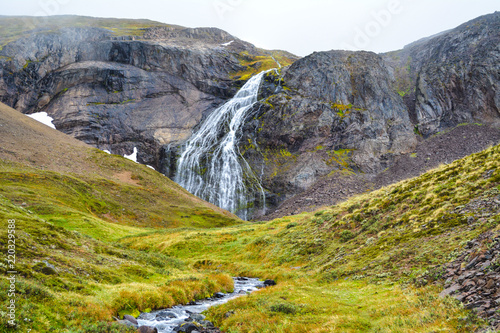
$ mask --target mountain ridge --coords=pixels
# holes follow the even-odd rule
[[[46,111],[51,115],[57,128],[96,147],[124,155],[137,148],[139,161],[154,167],[171,178],[175,176],[177,159],[183,143],[210,112],[230,98],[250,76],[277,65],[275,60],[283,63],[283,68],[266,76],[261,89],[261,102],[255,106],[253,119],[248,119],[240,149],[258,175],[262,169],[270,213],[282,202],[310,188],[316,181],[340,171],[375,174],[388,168],[402,155],[412,155],[418,141],[463,123],[481,123],[494,126],[498,121],[498,78],[493,69],[498,61],[494,32],[499,30],[499,12],[480,17],[451,30],[414,42],[401,50],[383,54],[338,51],[318,52],[300,59],[283,51],[277,52],[262,50],[219,29],[152,26],[103,19],[96,19],[101,26],[115,21],[115,31],[68,29],[56,38],[50,34],[7,44],[1,51],[0,98],[23,112]],[[48,49],[61,49],[62,58],[51,58]],[[30,43],[41,43],[40,51],[34,53]],[[67,40],[72,40],[71,49],[64,46]],[[474,43],[482,45],[479,51],[474,51]],[[486,67],[479,66],[485,61],[492,63]],[[450,60],[442,57],[449,52]],[[474,58],[466,58],[473,51]],[[446,42],[449,36],[454,42]]]

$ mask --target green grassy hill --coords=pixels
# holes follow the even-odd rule
[[[7,253],[7,220],[16,220],[17,287],[19,328],[33,332],[121,332],[126,330],[109,325],[115,316],[171,306],[232,288],[231,274],[275,279],[279,284],[209,310],[209,319],[228,332],[471,332],[486,324],[452,297],[440,298],[439,266],[458,256],[467,242],[486,232],[498,233],[500,216],[495,208],[475,203],[492,201],[500,195],[500,146],[496,146],[425,174],[318,211],[257,223],[241,222],[231,215],[193,197],[162,175],[121,157],[100,152],[43,125],[5,106],[0,106],[0,246],[2,253]],[[4,278],[0,283],[0,300],[7,301],[8,283]],[[6,330],[7,318],[2,309],[0,320],[1,331]],[[5,273],[10,269],[3,261],[0,270]]]
[[[442,289],[439,284],[427,284],[429,277],[439,282],[439,265],[450,261],[460,254],[467,242],[488,231],[498,234],[500,219],[498,210],[489,210],[480,205],[475,209],[477,202],[488,202],[500,196],[500,145],[448,165],[444,165],[419,177],[350,199],[338,205],[325,208],[314,213],[305,213],[264,223],[248,224],[216,230],[204,230],[157,232],[137,237],[127,237],[121,242],[138,250],[154,249],[159,252],[185,261],[199,272],[209,272],[221,269],[235,275],[247,275],[278,279],[278,285],[211,310],[212,319],[229,332],[470,332],[485,324],[471,312],[465,312],[462,304],[449,297],[442,299],[437,296]],[[226,317],[227,311],[234,311],[234,315]]]
[[[152,307],[167,306],[195,298],[205,297],[216,291],[228,289],[233,281],[226,275],[208,275],[192,274],[182,261],[163,255],[128,249],[115,242],[122,237],[171,228],[213,228],[242,223],[237,217],[195,197],[167,178],[153,170],[119,156],[106,154],[42,124],[4,105],[0,105],[0,245],[1,253],[7,254],[7,220],[16,220],[16,269],[19,273],[17,287],[20,298],[17,318],[33,319],[33,323],[21,321],[21,329],[32,328],[34,332],[46,332],[53,328],[60,332],[63,327],[84,327],[83,319],[109,321],[121,311],[131,311],[137,308],[127,297],[141,291],[157,295],[157,301]],[[0,289],[0,299],[7,300],[7,289],[5,279]],[[6,328],[6,312],[2,312],[0,327]],[[5,274],[9,269],[2,260],[0,271]],[[56,272],[50,270],[54,265]]]
[[[102,237],[113,237],[106,230],[111,223],[122,225],[161,228],[182,227],[212,227],[238,223],[237,217],[192,195],[162,174],[117,155],[109,155],[35,121],[4,105],[0,105],[0,194],[14,203],[30,210],[50,222],[97,236],[98,230],[102,229]]]

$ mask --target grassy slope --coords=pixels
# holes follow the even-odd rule
[[[498,232],[500,221],[498,212],[462,210],[469,202],[483,201],[500,195],[500,145],[429,172],[420,177],[402,182],[374,192],[355,197],[341,204],[326,208],[313,214],[303,214],[258,224],[248,224],[216,230],[169,231],[155,232],[137,237],[127,237],[122,242],[137,249],[151,249],[184,260],[200,273],[221,270],[237,274],[277,278],[279,285],[211,310],[212,319],[229,332],[427,332],[431,331],[470,332],[482,323],[471,313],[463,311],[463,307],[451,298],[441,299],[437,297],[440,287],[426,284],[422,277],[432,275],[435,266],[453,259],[467,241],[488,230]],[[225,312],[234,310],[235,314],[226,319]],[[467,223],[468,217],[474,217],[474,223]]]
[[[33,328],[33,332],[46,332],[52,329],[69,332],[105,332],[95,324],[100,320],[109,321],[114,314],[166,307],[232,288],[229,274],[277,278],[278,285],[210,310],[210,317],[228,332],[387,332],[472,331],[482,323],[451,298],[438,299],[439,288],[433,285],[421,286],[422,276],[432,274],[434,266],[452,259],[464,243],[487,230],[498,230],[500,215],[460,208],[470,202],[499,195],[500,171],[499,167],[500,145],[410,180],[361,196],[311,214],[307,213],[263,223],[238,223],[232,216],[209,210],[211,206],[191,197],[167,179],[149,169],[119,157],[102,153],[45,126],[8,108],[0,106],[0,154],[2,158],[0,184],[0,243],[2,253],[6,253],[6,221],[16,219],[18,285],[18,316],[33,320],[21,322],[21,329]],[[55,266],[59,274],[45,275],[43,259]],[[7,300],[7,281],[0,280],[0,299]],[[201,209],[200,220],[177,218],[182,214],[193,216]],[[221,221],[220,228],[199,228],[213,225],[217,221]],[[5,313],[1,314],[0,327],[5,327]],[[468,224],[467,219],[475,214],[475,223]],[[156,229],[151,226],[167,226],[171,228]],[[7,267],[2,263],[0,269],[6,273]],[[231,309],[234,315],[224,316]]]
[[[112,316],[124,311],[134,311],[143,301],[138,296],[148,296],[148,307],[155,308],[169,306],[209,295],[216,291],[231,289],[232,281],[227,274],[195,274],[182,261],[167,256],[129,249],[115,242],[122,237],[168,228],[209,228],[238,224],[239,220],[231,214],[194,197],[164,176],[150,169],[119,156],[103,153],[33,120],[6,106],[0,105],[0,247],[2,253],[7,254],[7,220],[16,219],[16,270],[20,273],[17,286],[19,298],[18,318],[31,318],[33,323],[21,321],[21,329],[33,328],[33,332],[47,332],[52,328],[62,332],[62,328],[88,327],[88,331],[99,331],[91,324],[85,325],[81,320],[112,320]],[[58,275],[47,275],[42,272],[45,266],[44,260],[57,268]],[[4,278],[0,283],[0,300],[7,301],[7,283]],[[6,321],[5,312],[1,312],[0,330],[5,329]],[[4,274],[9,269],[2,260],[0,270]]]
[[[232,287],[232,280],[225,274],[195,274],[188,270],[183,261],[163,255],[128,249],[111,242],[104,242],[80,233],[56,226],[41,218],[29,210],[10,203],[5,197],[0,196],[0,216],[2,223],[0,234],[2,253],[6,253],[5,241],[7,237],[6,226],[7,219],[16,219],[16,261],[15,269],[19,272],[16,286],[17,314],[19,331],[46,332],[52,331],[67,332],[102,332],[94,328],[94,323],[100,320],[111,321],[113,315],[133,312],[139,306],[143,306],[139,297],[148,297],[148,307],[159,308],[187,302],[193,299],[206,297],[219,290],[227,290]],[[7,294],[8,289],[6,279],[1,279],[0,284],[0,298],[3,304],[8,299]],[[57,269],[57,275],[47,275],[42,271],[46,265],[42,261],[46,261]],[[0,331],[5,332],[7,328],[5,313],[1,314],[0,321]],[[120,232],[121,226],[110,226],[109,232]],[[3,261],[0,265],[0,271],[4,274],[8,269]],[[23,320],[27,317],[31,322]]]
[[[4,105],[0,105],[0,190],[0,194],[19,205],[23,204],[41,217],[55,224],[63,225],[69,228],[92,232],[101,226],[105,229],[108,223],[95,227],[95,220],[131,226],[170,228],[175,227],[212,227],[237,223],[237,218],[233,215],[193,196],[175,183],[153,170],[116,155],[109,155],[35,121]],[[113,237],[106,233],[104,237]]]
[[[292,64],[298,58],[283,51],[270,51],[261,49],[257,49],[263,54],[259,55],[252,55],[247,52],[242,52],[236,56],[240,62],[240,65],[244,66],[243,70],[231,74],[231,78],[243,81],[246,81],[256,74],[263,71],[269,70],[278,67],[277,61],[281,67],[284,67]]]

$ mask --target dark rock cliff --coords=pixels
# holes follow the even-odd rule
[[[254,119],[247,123],[246,134],[241,148],[254,170],[261,172],[264,186],[282,198],[306,189],[321,177],[331,173],[359,171],[369,173],[376,173],[387,167],[395,155],[409,152],[416,146],[416,138],[404,103],[393,87],[393,80],[382,58],[374,53],[361,52],[331,51],[315,53],[297,61],[279,75],[275,73],[269,73],[262,88],[265,100],[261,103]]]
[[[404,96],[413,122],[424,136],[428,136],[461,123],[475,122],[486,123],[498,122],[500,102],[500,11],[470,21],[452,30],[421,40],[409,45],[402,50],[385,54],[384,58],[393,68],[397,81],[397,89]]]
[[[380,178],[385,179],[383,185],[409,177],[412,172],[396,169],[410,166],[418,160],[422,165],[416,173],[424,172],[434,164],[433,160],[450,162],[449,156],[462,156],[485,149],[489,145],[498,143],[500,94],[500,13],[496,12],[473,20],[454,29],[413,43],[401,50],[378,56],[364,52],[353,53],[337,51],[317,53],[302,59],[283,71],[280,82],[277,78],[270,79],[275,85],[265,84],[268,98],[262,103],[259,119],[253,120],[256,142],[245,151],[256,171],[261,173],[266,187],[274,190],[270,198],[277,198],[277,202],[307,189],[301,200],[290,199],[282,211],[297,212],[317,204],[328,205],[336,202],[338,195],[332,195],[330,200],[323,198],[319,201],[313,189],[323,186],[324,193],[330,193],[327,188],[339,188],[352,195],[380,185]],[[433,145],[425,139],[465,123],[479,123],[487,126],[469,127],[461,145],[453,144],[454,139],[442,144],[445,151],[433,151]],[[476,141],[477,134],[485,139]],[[438,154],[443,158],[429,158]],[[419,149],[414,149],[418,139]]]
[[[335,51],[315,53],[297,61],[279,74],[268,74],[262,90],[262,99],[254,119],[249,120],[241,149],[256,173],[261,176],[264,186],[271,190],[268,196],[272,205],[333,178],[336,187],[349,187],[351,183],[371,183],[383,170],[388,170],[405,155],[416,156],[416,142],[463,123],[478,123],[495,127],[494,132],[498,132],[500,97],[500,13],[496,12],[473,20],[454,29],[413,43],[401,50],[378,56],[372,53]],[[402,177],[387,177],[397,181]],[[486,148],[488,144],[484,144],[478,150]],[[372,185],[358,187],[367,189]],[[458,149],[450,144],[449,149]]]

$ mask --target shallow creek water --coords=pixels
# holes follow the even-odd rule
[[[185,319],[189,318],[191,313],[200,313],[206,310],[210,307],[228,302],[230,300],[257,290],[263,286],[263,282],[256,278],[243,278],[239,277],[233,278],[234,282],[234,290],[232,293],[222,294],[216,294],[221,297],[215,297],[208,299],[196,301],[196,305],[181,305],[166,309],[154,311],[147,313],[142,313],[137,319],[140,326],[146,325],[147,326],[156,327],[159,333],[172,333],[174,328],[185,322]]]

